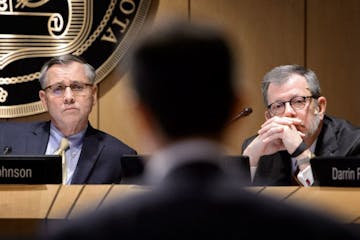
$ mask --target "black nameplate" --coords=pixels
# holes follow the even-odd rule
[[[0,155],[0,184],[58,184],[62,183],[62,169],[61,156],[55,155]]]
[[[314,178],[314,185],[323,186],[348,187],[356,187],[360,186],[360,157],[350,157],[333,156],[329,157],[317,157],[310,160],[311,165]]]

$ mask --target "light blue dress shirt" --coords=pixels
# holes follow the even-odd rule
[[[80,156],[83,142],[83,138],[85,134],[87,127],[82,131],[78,133],[67,137],[69,141],[69,145],[70,147],[66,150],[65,154],[66,158],[67,174],[66,184],[70,184],[75,170]],[[60,144],[61,140],[64,136],[52,123],[50,126],[50,135],[47,147],[46,152],[47,155],[52,154],[57,150]]]

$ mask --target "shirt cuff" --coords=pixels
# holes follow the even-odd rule
[[[308,187],[313,185],[314,181],[314,180],[311,167],[310,165],[298,173],[297,177],[299,181],[303,186]]]
[[[256,171],[257,167],[251,166],[250,167],[251,181],[252,183],[254,178]]]

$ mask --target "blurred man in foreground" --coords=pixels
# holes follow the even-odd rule
[[[236,98],[234,84],[232,52],[222,33],[212,27],[185,23],[175,23],[165,28],[153,32],[140,42],[133,54],[131,73],[134,89],[137,96],[139,115],[158,150],[148,160],[144,177],[153,184],[149,191],[115,201],[108,207],[73,220],[46,235],[44,239],[210,239],[241,239],[269,236],[288,240],[289,236],[279,228],[295,233],[297,239],[316,238],[336,238],[351,239],[355,238],[344,226],[328,218],[303,208],[297,208],[271,198],[261,197],[242,188],[242,182],[234,173],[221,164],[226,152],[221,143],[221,135],[230,118]]]

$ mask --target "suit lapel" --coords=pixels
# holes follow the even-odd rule
[[[100,140],[99,140],[95,130],[89,125],[84,137],[83,144],[81,152],[76,169],[73,176],[72,183],[76,184],[81,183],[86,183],[87,179],[88,179],[102,149],[103,149],[103,145]]]
[[[336,155],[336,152],[338,148],[338,145],[336,139],[335,129],[332,127],[330,125],[329,119],[325,117],[323,123],[322,129],[318,138],[317,145],[316,143],[315,155],[323,156],[327,156]]]
[[[25,152],[29,154],[45,154],[49,138],[49,134],[50,122],[44,122],[39,125],[38,125],[33,129],[31,129],[31,133],[25,138],[29,138],[26,141]]]

